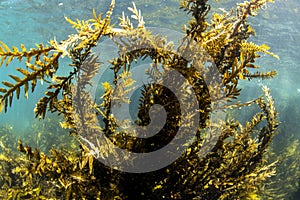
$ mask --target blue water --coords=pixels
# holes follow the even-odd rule
[[[108,1],[61,1],[57,0],[53,1],[35,0],[6,0],[0,2],[0,40],[4,41],[10,46],[22,43],[31,48],[36,43],[47,43],[48,40],[55,37],[59,40],[65,38],[74,31],[64,19],[64,15],[72,19],[78,18],[85,19],[91,17],[91,9],[94,8],[99,12],[103,12],[107,10],[109,6]],[[269,4],[266,10],[262,10],[258,17],[251,19],[253,25],[257,32],[257,37],[252,39],[259,44],[264,43],[269,45],[274,53],[280,55],[280,61],[267,55],[262,59],[257,62],[267,70],[272,69],[278,70],[279,76],[272,80],[264,81],[260,84],[266,84],[272,89],[274,97],[277,101],[288,103],[292,98],[294,102],[300,100],[300,85],[298,78],[300,71],[300,63],[298,47],[300,46],[300,25],[297,19],[299,16],[299,8],[300,2],[296,0],[289,1],[281,0],[277,0],[275,4]],[[165,27],[180,30],[185,22],[186,18],[182,12],[178,10],[178,2],[174,1],[160,1],[159,5],[154,4],[146,1],[137,1],[137,6],[142,10],[146,20],[147,25]],[[11,124],[17,129],[21,130],[28,125],[33,118],[32,111],[37,101],[43,94],[43,86],[38,86],[36,95],[30,95],[30,100],[26,100],[22,98],[17,102],[13,102],[13,106],[7,114],[0,114],[2,124]],[[0,69],[0,80],[7,80],[7,74],[14,73],[14,67],[20,67],[21,63],[15,62],[7,68]],[[132,3],[123,1],[117,5],[113,19],[117,24],[117,18],[122,11]],[[254,97],[258,93],[256,85],[261,83],[254,81],[252,88],[247,82],[243,91],[246,93],[252,92]],[[218,5],[229,9],[236,1],[221,1]],[[159,6],[160,9],[154,8]]]
[[[6,0],[0,2],[0,40],[5,42],[9,46],[17,46],[22,42],[28,49],[38,43],[42,43],[47,44],[47,42],[55,37],[58,41],[67,38],[68,35],[75,32],[64,18],[66,16],[72,19],[85,19],[92,18],[92,7],[99,13],[107,12],[109,5],[109,1],[100,1],[96,0],[84,1],[61,1],[57,0],[53,1],[35,0]],[[0,113],[0,124],[11,124],[17,132],[21,131],[28,127],[34,118],[33,110],[37,101],[41,98],[44,92],[45,86],[38,84],[34,95],[30,94],[28,100],[21,96],[20,100],[14,100],[12,108],[9,108],[9,113]],[[150,16],[153,11],[162,13],[162,15],[158,14],[154,15],[153,19],[147,21],[149,26],[153,26],[161,21],[165,23],[162,26],[166,25],[180,27],[176,21],[170,19],[167,13],[170,9],[177,11],[174,13],[180,13],[183,17],[183,13],[178,10],[178,1],[171,2],[161,1],[159,5],[162,11],[159,11],[151,5],[141,1],[136,3],[138,8],[142,9],[145,17]],[[9,80],[7,75],[16,73],[14,68],[24,66],[24,63],[12,62],[8,68],[4,67],[0,68],[0,80]],[[129,0],[128,2],[117,3],[115,9],[116,14],[112,17],[113,23],[117,23],[118,18],[124,9],[127,10],[127,6],[133,6]]]
[[[280,55],[280,61],[267,55],[258,62],[266,71],[272,69],[278,70],[279,75],[274,79],[261,82],[271,88],[276,101],[288,103],[291,100],[296,101],[300,101],[300,84],[298,79],[300,72],[300,60],[299,56],[300,36],[300,22],[296,19],[299,19],[300,2],[297,0],[285,1],[287,0],[277,0],[275,4],[269,4],[266,10],[262,10],[260,14],[256,18],[250,19],[257,32],[257,37],[252,39],[259,44],[264,43],[269,45],[274,53]],[[0,39],[10,46],[22,43],[31,48],[36,43],[47,43],[48,40],[56,37],[58,41],[66,37],[74,31],[64,19],[64,15],[75,20],[75,18],[84,19],[91,17],[91,9],[94,8],[99,12],[103,12],[109,8],[108,1],[61,1],[57,0],[53,1],[35,0],[4,0],[0,2]],[[174,1],[160,1],[159,9],[155,8],[155,4],[145,1],[137,1],[137,6],[142,10],[148,25],[164,27],[180,30],[186,18],[182,12],[178,10],[178,2]],[[32,111],[36,102],[43,94],[43,86],[38,86],[36,95],[30,95],[30,100],[26,100],[22,98],[17,102],[13,102],[13,106],[7,114],[0,114],[2,124],[11,124],[16,128],[21,130],[28,125],[33,118]],[[7,80],[7,74],[14,73],[14,68],[19,67],[23,64],[15,62],[7,68],[3,67],[0,70],[0,80]],[[132,4],[128,2],[123,1],[119,4],[117,3],[113,20],[116,21],[118,16],[126,7]],[[251,84],[247,83],[243,91],[246,93],[252,92],[255,97],[257,88],[256,85],[261,83],[253,81]],[[236,1],[222,1],[218,6],[231,7]],[[253,88],[248,85],[254,84]]]
[[[257,32],[257,37],[252,39],[259,44],[264,43],[268,44],[273,52],[280,56],[280,61],[267,55],[257,62],[266,70],[275,69],[280,73],[276,78],[261,82],[245,83],[244,91],[247,95],[250,91],[254,96],[259,93],[256,86],[258,84],[265,84],[272,89],[272,93],[276,101],[288,103],[290,101],[300,101],[300,84],[298,79],[300,72],[300,61],[298,48],[300,45],[300,23],[297,19],[299,16],[300,2],[297,0],[288,1],[284,0],[277,0],[275,4],[269,4],[266,10],[262,10],[260,14],[256,18],[250,19]],[[74,32],[70,25],[65,21],[64,17],[84,19],[91,17],[91,9],[94,8],[99,12],[103,12],[107,10],[109,6],[108,1],[61,1],[57,0],[53,1],[35,0],[5,0],[0,2],[0,39],[10,46],[22,43],[27,47],[32,47],[36,43],[46,43],[50,39],[57,38],[57,40],[63,39]],[[146,1],[137,1],[136,4],[142,11],[148,26],[165,27],[175,29],[180,31],[187,19],[182,12],[178,10],[178,2],[174,1],[160,1],[159,5],[154,4]],[[17,129],[21,130],[29,124],[33,118],[33,109],[37,101],[43,94],[43,86],[39,85],[37,89],[38,92],[34,95],[30,95],[30,100],[26,100],[22,97],[18,102],[14,102],[13,106],[7,114],[1,113],[1,124],[11,124]],[[0,70],[0,80],[7,80],[7,74],[15,73],[14,69],[21,66],[22,63],[15,62],[7,68],[3,67]],[[124,9],[131,5],[131,2],[122,1],[122,3],[117,3],[113,19],[117,25],[117,18]],[[229,9],[236,1],[221,1],[218,5]],[[160,9],[155,8],[157,5]]]
[[[97,6],[96,1],[89,1],[89,3],[81,3],[84,1],[77,1],[77,3],[63,1],[49,1],[37,0],[31,1],[9,0],[0,2],[0,14],[1,18],[0,23],[0,40],[5,42],[8,46],[18,46],[22,42],[28,49],[38,43],[42,43],[47,44],[47,42],[55,37],[58,40],[65,38],[74,32],[70,25],[65,21],[64,16],[67,16],[73,19],[78,18],[86,18],[91,17],[91,9],[94,7],[102,12],[108,8],[106,7]],[[37,101],[41,98],[44,92],[45,86],[38,84],[35,94],[29,94],[29,100],[27,100],[21,95],[20,100],[15,100],[8,113],[0,113],[0,124],[11,124],[17,132],[21,131],[25,128],[28,127],[34,118],[33,110]],[[7,75],[15,73],[15,68],[24,66],[24,63],[17,62],[13,62],[8,68],[2,67],[0,70],[0,80],[8,80]]]

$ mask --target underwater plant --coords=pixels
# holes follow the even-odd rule
[[[299,137],[299,127],[297,121],[299,115],[299,111],[294,109],[298,102],[296,99],[290,98],[287,100],[281,101],[276,104],[281,110],[280,118],[282,122],[278,131],[281,133],[276,137],[275,137],[267,153],[266,160],[273,162],[278,159],[276,166],[276,176],[272,177],[266,182],[265,187],[261,194],[262,199],[274,199],[291,200],[299,198],[299,193],[300,187],[299,183],[300,173],[300,157],[299,150],[300,152]]]
[[[119,28],[115,28],[110,21],[115,2],[111,0],[110,8],[105,15],[98,14],[93,10],[93,19],[77,20],[66,19],[78,32],[61,41],[50,40],[48,45],[37,44],[35,48],[28,49],[22,44],[18,47],[8,47],[4,42],[0,42],[1,65],[9,66],[12,60],[17,59],[25,64],[25,67],[16,69],[21,75],[8,75],[13,81],[1,81],[4,86],[0,88],[0,111],[7,111],[15,97],[19,98],[23,89],[25,97],[29,98],[29,91],[34,92],[38,80],[43,80],[47,85],[45,96],[38,101],[34,113],[43,120],[48,112],[64,116],[59,123],[61,127],[69,130],[70,136],[75,138],[79,144],[75,151],[52,148],[49,155],[18,140],[18,154],[5,147],[0,160],[3,164],[0,172],[7,175],[1,182],[0,197],[7,199],[50,199],[225,199],[257,199],[262,185],[267,179],[275,174],[276,161],[268,164],[265,160],[266,152],[275,135],[278,124],[277,115],[269,89],[262,87],[264,95],[247,102],[237,102],[241,89],[237,88],[240,81],[245,80],[272,78],[276,75],[276,71],[264,72],[254,71],[260,67],[254,63],[261,53],[276,57],[265,44],[258,45],[248,41],[249,36],[256,33],[247,22],[248,16],[255,16],[260,8],[273,0],[253,0],[238,4],[235,11],[217,13],[213,13],[209,21],[210,6],[207,0],[181,0],[181,9],[191,16],[191,20],[184,28],[185,34],[177,47],[168,41],[166,37],[152,33],[146,26],[140,10],[134,4],[129,9],[132,17],[122,15]],[[145,155],[150,152],[160,149],[170,142],[183,150],[175,161],[158,169],[132,173],[121,168],[127,166],[143,171],[135,166],[139,157],[131,157],[120,153],[115,149],[104,145],[110,142],[122,149]],[[126,119],[120,121],[113,111],[123,103],[131,103],[127,96],[134,88],[134,76],[130,73],[136,61],[151,59],[151,68],[147,73],[150,83],[142,86],[135,124],[128,123]],[[119,49],[117,57],[109,61],[112,73],[111,82],[102,82],[103,92],[100,102],[91,95],[90,90],[94,80],[102,66],[99,56],[93,51],[104,38],[111,39]],[[224,115],[229,109],[241,108],[247,106],[257,106],[260,110],[244,125],[232,118],[214,121],[212,113],[219,109]],[[160,118],[161,114],[156,104],[160,104],[164,108],[166,117],[165,124],[154,137],[145,138],[132,136],[136,125],[143,127]],[[59,60],[67,55],[71,61],[68,75],[60,75],[58,71],[61,67]],[[171,157],[180,151],[176,149],[165,154]],[[183,79],[179,79],[172,76],[173,71],[178,72]],[[179,93],[175,93],[166,84],[178,89]],[[154,124],[153,129],[157,128],[160,124]],[[178,144],[183,138],[186,143]],[[160,117],[153,118],[153,113]],[[99,137],[102,132],[105,137]],[[181,133],[176,136],[180,129]]]
[[[299,164],[300,158],[299,153],[299,140],[294,136],[296,135],[292,135],[286,138],[281,138],[281,141],[275,141],[272,143],[268,158],[268,160],[278,160],[276,165],[276,169],[277,175],[268,180],[265,185],[264,191],[261,192],[262,199],[280,199],[284,200],[291,199],[297,199],[295,194],[299,188],[300,167]],[[276,148],[280,144],[280,149]]]

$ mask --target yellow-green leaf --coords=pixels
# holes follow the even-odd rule
[[[13,46],[12,48],[15,53],[18,53],[19,51],[17,47]]]
[[[20,46],[22,51],[25,52],[27,51],[25,46],[23,45],[25,44],[21,44]]]
[[[259,67],[253,64],[250,63],[246,65],[246,67],[251,68],[259,68]]]
[[[162,185],[156,185],[153,189],[153,191],[158,190],[156,189],[161,189],[162,187]]]
[[[0,41],[0,44],[4,47],[7,52],[11,52],[10,48],[4,43],[5,42]]]
[[[19,99],[20,93],[20,87],[17,87],[16,90],[17,99]]]
[[[260,47],[265,50],[268,51],[270,48],[268,45],[264,44],[263,43]]]
[[[10,77],[17,82],[21,82],[21,79],[18,77],[13,75],[9,75],[9,77]]]
[[[6,56],[2,56],[0,64],[1,67],[6,59]]]
[[[15,69],[23,74],[23,75],[27,76],[31,73],[26,70],[21,68],[17,68]]]
[[[83,157],[81,164],[80,169],[83,169],[86,165],[88,161],[88,156],[84,156],[86,157]]]
[[[0,88],[0,92],[5,93],[7,92],[7,90],[3,88]]]
[[[65,20],[72,25],[74,25],[72,26],[77,28],[78,26],[78,24],[67,17],[65,17]]]
[[[92,174],[93,170],[93,160],[94,160],[92,156],[89,156],[89,174]]]
[[[9,82],[3,81],[2,81],[3,84],[8,87],[13,87],[15,85]]]
[[[28,99],[28,82],[25,82],[24,87],[24,91],[26,99]]]
[[[240,58],[241,63],[244,63],[244,53],[242,52],[241,51]]]
[[[6,64],[7,67],[12,60],[13,60],[14,56],[10,56],[7,61]]]
[[[94,19],[98,19],[95,9],[92,9],[92,11]]]
[[[38,71],[40,69],[38,68],[34,65],[30,63],[26,63],[26,66],[32,70],[34,71]]]
[[[9,98],[9,105],[11,108],[13,97],[13,93],[10,93]]]
[[[0,113],[1,113],[4,107],[4,103],[0,98]]]
[[[38,60],[34,62],[36,63],[35,64],[39,66],[44,67],[45,65],[42,61]]]
[[[50,91],[46,91],[45,94],[46,95],[51,97],[52,95],[53,97],[55,93]]]
[[[36,79],[34,79],[34,81],[33,79],[31,83],[32,87],[32,91],[33,93],[36,86]]]

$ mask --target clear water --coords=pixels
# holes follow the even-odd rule
[[[242,98],[245,99],[258,96],[261,92],[257,85],[264,84],[271,88],[272,94],[277,104],[278,110],[280,114],[280,119],[284,125],[286,132],[292,132],[300,139],[300,78],[300,55],[299,51],[300,43],[300,0],[275,0],[275,4],[269,4],[256,18],[250,19],[254,28],[257,32],[257,37],[251,39],[259,44],[265,43],[271,47],[271,51],[280,56],[280,61],[267,55],[257,62],[267,70],[276,69],[278,72],[278,76],[271,80],[258,81],[242,84],[243,89]],[[64,16],[67,16],[72,19],[86,19],[91,17],[91,9],[94,8],[98,12],[105,12],[109,6],[109,1],[89,0],[90,1],[76,0],[0,0],[0,40],[5,42],[9,46],[18,45],[21,43],[28,47],[34,46],[35,43],[45,43],[50,39],[55,37],[59,40],[63,39],[74,32],[70,25],[65,21]],[[187,18],[184,13],[178,10],[179,5],[177,0],[152,1],[148,0],[135,0],[137,7],[142,10],[147,26],[165,27],[180,31]],[[0,113],[0,125],[10,125],[17,133],[29,127],[34,119],[33,109],[36,103],[43,94],[45,86],[40,83],[37,88],[35,94],[29,94],[29,101],[22,97],[18,100],[14,100],[12,108],[9,108],[9,113]],[[22,63],[14,62],[7,68],[3,66],[0,69],[0,80],[7,80],[7,74],[13,74],[16,67],[22,66]],[[117,1],[113,19],[117,25],[117,19],[121,12],[131,5],[131,1]],[[243,2],[235,0],[228,1],[222,0],[217,7],[229,8],[237,2]]]
[[[74,33],[74,31],[69,23],[64,19],[64,15],[72,19],[85,19],[92,18],[92,7],[99,13],[103,13],[108,10],[110,1],[97,1],[99,0],[84,1],[78,0],[74,1],[63,1],[55,0],[51,1],[37,0],[6,0],[0,2],[0,40],[5,42],[8,46],[17,46],[22,42],[28,49],[38,43],[42,43],[46,44],[49,40],[55,37],[58,41],[67,38],[68,35]],[[22,130],[28,126],[34,119],[33,110],[36,102],[43,96],[43,86],[37,85],[37,91],[34,95],[30,95],[30,101],[22,97],[18,102],[13,102],[13,105],[9,112],[0,114],[1,119],[0,124],[10,124],[18,131]],[[147,1],[140,1],[136,3],[139,9],[143,10],[144,16],[146,19],[152,15],[153,11],[157,12],[152,19],[146,21],[149,26],[153,26],[157,25],[164,26],[177,26],[182,27],[168,15],[167,12],[172,12],[173,14],[180,13],[183,17],[183,13],[178,10],[178,1],[173,1],[170,3],[166,1],[162,1],[156,5],[162,10],[157,10],[152,3],[148,6]],[[123,1],[116,4],[113,20],[117,25],[117,21],[123,10],[127,11],[127,7],[132,5],[130,1]],[[21,67],[23,63],[13,62],[8,68],[0,69],[0,80],[7,80],[8,74],[13,74],[16,67]],[[158,23],[162,20],[162,24]]]

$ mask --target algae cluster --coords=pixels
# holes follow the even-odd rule
[[[12,81],[2,81],[0,100],[0,110],[7,111],[12,104],[14,98],[19,98],[23,91],[26,98],[30,98],[30,92],[35,92],[36,82],[42,80],[48,84],[44,97],[37,102],[35,110],[36,117],[46,119],[49,112],[63,116],[58,125],[67,130],[75,140],[67,141],[64,148],[51,148],[48,153],[24,144],[20,139],[17,143],[18,152],[14,151],[15,138],[11,138],[8,130],[2,131],[1,142],[1,161],[0,197],[6,199],[259,199],[266,180],[275,175],[275,168],[277,161],[267,162],[266,153],[276,133],[278,124],[277,115],[269,89],[263,86],[263,95],[247,102],[236,101],[240,95],[239,82],[245,80],[273,78],[277,71],[261,72],[255,62],[262,54],[279,57],[269,51],[269,47],[264,44],[258,45],[248,41],[249,36],[256,33],[248,23],[248,17],[257,15],[258,10],[271,0],[253,0],[238,4],[235,10],[209,14],[210,6],[207,0],[181,0],[181,9],[192,18],[184,28],[186,36],[174,54],[175,47],[162,36],[152,34],[147,28],[141,13],[134,4],[130,7],[131,17],[122,15],[118,29],[110,22],[115,2],[111,2],[110,9],[104,14],[98,14],[93,9],[93,19],[77,20],[65,19],[78,31],[62,41],[50,40],[48,44],[37,44],[35,48],[28,49],[22,44],[10,48],[2,41],[0,47],[1,65],[9,66],[11,61],[15,59],[25,62],[25,67],[16,68],[20,75],[9,75]],[[190,113],[182,113],[176,96],[167,88],[159,84],[151,84],[143,86],[138,112],[137,125],[148,125],[150,108],[155,104],[161,104],[165,109],[168,117],[164,127],[153,140],[130,137],[131,126],[123,122],[128,128],[119,127],[111,110],[112,104],[116,97],[122,102],[128,102],[126,95],[131,91],[134,77],[131,77],[130,68],[137,59],[151,58],[153,69],[148,72],[150,79],[156,80],[159,74],[172,84],[184,85],[168,75],[167,71],[173,69],[179,72],[191,86],[197,100],[197,112],[201,113],[199,120],[195,121]],[[144,173],[128,173],[105,166],[97,158],[109,159],[108,155],[114,155],[116,160],[122,159],[111,149],[103,148],[97,134],[102,132],[116,145],[124,149],[137,152],[149,152],[160,148],[171,140],[183,121],[197,128],[196,139],[176,161],[168,166],[155,171]],[[94,84],[92,80],[102,66],[93,50],[103,38],[111,38],[120,49],[118,56],[110,61],[110,68],[113,72],[113,83],[103,82],[104,93],[99,104],[89,94],[89,87]],[[210,113],[217,109],[227,112],[231,109],[241,108],[246,106],[256,106],[260,110],[244,124],[233,118],[216,122],[211,121]],[[209,127],[215,144],[204,158],[198,155],[205,148],[203,131]],[[66,55],[71,59],[68,75],[64,76],[56,74],[60,67],[59,60]],[[204,49],[214,61],[216,70],[207,69],[205,65],[208,61],[200,49]],[[179,96],[188,108],[194,106],[188,95],[189,90],[182,92]],[[204,74],[210,74],[213,84],[206,84]],[[92,146],[84,138],[92,139],[98,142]],[[131,50],[134,45],[149,47]],[[163,67],[163,72],[156,69],[160,63]],[[183,135],[189,134],[187,128]],[[192,59],[187,60],[182,54]],[[216,80],[221,75],[221,82]],[[37,142],[45,144],[46,141]],[[131,163],[131,159],[125,161]]]

